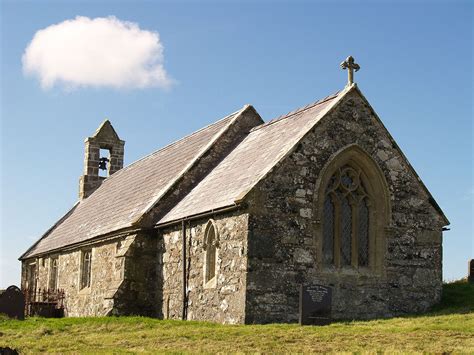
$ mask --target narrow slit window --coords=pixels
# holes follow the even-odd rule
[[[207,279],[208,281],[212,280],[215,276],[215,272],[216,254],[216,250],[215,246],[210,246],[209,250],[208,251],[209,254],[208,259],[208,268]]]
[[[51,259],[50,269],[50,273],[49,288],[52,290],[56,290],[58,287],[58,258],[56,257]]]
[[[205,229],[204,246],[205,251],[204,272],[204,282],[208,288],[210,282],[216,279],[217,269],[218,238],[217,230],[212,220],[208,222],[208,223]]]
[[[91,264],[92,254],[91,250],[83,251],[82,258],[81,278],[81,282],[80,287],[81,289],[90,287],[91,283]]]
[[[28,265],[27,270],[27,289],[28,287],[31,291],[32,290],[36,288],[36,263],[32,263]]]
[[[216,256],[215,235],[215,231],[213,226],[209,228],[208,235],[208,244],[206,253],[207,255],[207,265],[206,280],[207,282],[211,280],[215,277],[215,270]]]

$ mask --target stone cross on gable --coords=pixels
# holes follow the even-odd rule
[[[352,56],[348,56],[345,61],[343,61],[340,65],[343,70],[346,69],[348,69],[348,81],[347,85],[349,86],[349,85],[353,84],[353,72],[355,69],[356,73],[360,68],[360,66],[356,63],[355,62],[353,57]]]

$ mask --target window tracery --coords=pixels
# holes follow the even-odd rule
[[[323,262],[328,265],[334,265],[338,267],[351,266],[358,267],[369,266],[369,234],[370,198],[362,180],[363,171],[350,165],[344,165],[333,173],[325,190],[323,213]]]

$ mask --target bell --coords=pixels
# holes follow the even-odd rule
[[[103,170],[107,170],[107,162],[109,162],[109,159],[105,157],[101,157],[99,160],[99,169]]]

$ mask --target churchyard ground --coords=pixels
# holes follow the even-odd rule
[[[267,353],[272,352],[383,352],[474,353],[474,286],[462,280],[444,285],[443,301],[429,314],[383,320],[339,322],[324,327],[300,326],[295,324],[247,325],[224,325],[202,322],[161,320],[139,317],[74,318],[54,319],[30,318],[24,321],[17,321],[0,318],[0,347],[8,346],[17,350],[21,353],[77,353],[194,352],[220,353],[235,352]]]

